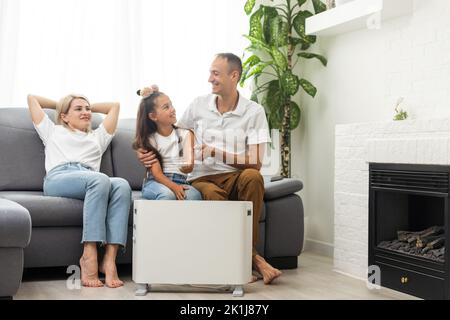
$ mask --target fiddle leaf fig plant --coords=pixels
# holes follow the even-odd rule
[[[246,58],[243,63],[243,73],[240,83],[242,87],[246,81],[253,81],[254,87],[252,94],[252,100],[257,101],[261,98],[261,103],[265,109],[270,129],[279,129],[281,133],[281,174],[286,177],[290,177],[291,157],[291,131],[298,127],[301,117],[301,109],[298,103],[292,100],[300,88],[313,98],[317,92],[316,87],[306,79],[302,78],[299,71],[294,69],[299,59],[316,59],[326,66],[328,60],[321,55],[307,51],[318,39],[313,35],[306,35],[305,24],[307,18],[326,10],[326,5],[320,0],[279,0],[272,5],[257,5],[256,0],[247,0],[244,9],[250,20],[249,34],[244,36],[250,41],[250,45],[246,48],[244,55]],[[313,13],[304,8],[312,1]]]

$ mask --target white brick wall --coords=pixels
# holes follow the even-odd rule
[[[306,61],[297,65],[299,73],[318,87],[318,95],[313,99],[305,94],[299,99],[302,110],[302,123],[292,136],[292,162],[293,176],[303,180],[304,188],[301,192],[305,207],[305,215],[309,217],[308,238],[313,241],[334,245],[334,190],[329,186],[335,178],[341,193],[358,193],[360,189],[367,186],[364,181],[355,182],[345,177],[357,174],[360,168],[351,173],[343,172],[335,174],[335,158],[357,160],[368,159],[368,139],[394,139],[407,137],[419,130],[423,138],[448,135],[450,114],[450,0],[415,0],[413,13],[395,19],[383,21],[380,30],[360,30],[331,37],[319,37],[318,45],[312,50],[327,57],[329,63],[325,69],[318,61]],[[406,97],[401,107],[408,111],[411,119],[445,118],[445,120],[417,122],[413,121],[393,124],[378,122],[391,120],[394,116],[394,107],[398,97]],[[417,161],[435,162],[443,155],[429,152],[419,153]],[[336,126],[336,124],[360,123],[350,126]],[[334,150],[335,145],[341,146],[338,150]],[[364,144],[357,139],[366,139]]]
[[[334,266],[336,270],[360,278],[365,278],[368,258],[368,162],[391,163],[408,163],[450,165],[450,119],[422,120],[357,124],[337,125],[335,132],[335,190],[334,205],[335,209],[334,226]]]

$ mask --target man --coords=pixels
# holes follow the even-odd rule
[[[264,190],[264,184],[263,179],[259,171],[261,167],[266,143],[270,142],[269,130],[263,107],[241,96],[237,88],[242,72],[242,64],[240,58],[230,53],[217,54],[211,66],[209,81],[212,85],[212,94],[195,98],[177,124],[179,127],[194,130],[197,146],[201,146],[195,157],[201,162],[196,166],[189,179],[193,187],[201,192],[204,200],[229,200],[252,201],[253,205],[253,251],[252,260],[253,268],[262,275],[265,284],[269,284],[276,278],[281,275],[281,271],[273,267],[268,263],[257,253],[255,248],[258,238],[259,221],[263,204]],[[154,160],[151,153],[138,152],[138,158],[146,167],[150,166]]]

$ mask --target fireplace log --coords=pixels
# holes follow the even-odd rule
[[[433,236],[429,236],[423,237],[422,236],[418,238],[416,243],[416,247],[420,248],[424,248],[427,244],[435,240],[439,239],[443,237],[442,235],[437,235]]]
[[[421,231],[412,232],[414,231],[397,231],[397,234],[398,240],[402,241],[407,242],[411,244],[416,241],[420,238],[442,234],[444,232],[444,228],[441,226],[434,226]]]
[[[428,243],[426,246],[431,249],[438,249],[442,247],[445,243],[445,237],[443,236],[439,238]]]

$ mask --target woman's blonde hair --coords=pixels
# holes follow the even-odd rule
[[[67,114],[71,106],[72,102],[76,99],[80,99],[84,100],[90,105],[88,98],[82,95],[78,94],[70,94],[60,99],[56,106],[56,123],[64,126],[67,128],[69,128],[67,124],[62,120],[61,115],[62,114]],[[91,131],[90,127],[87,132]]]

